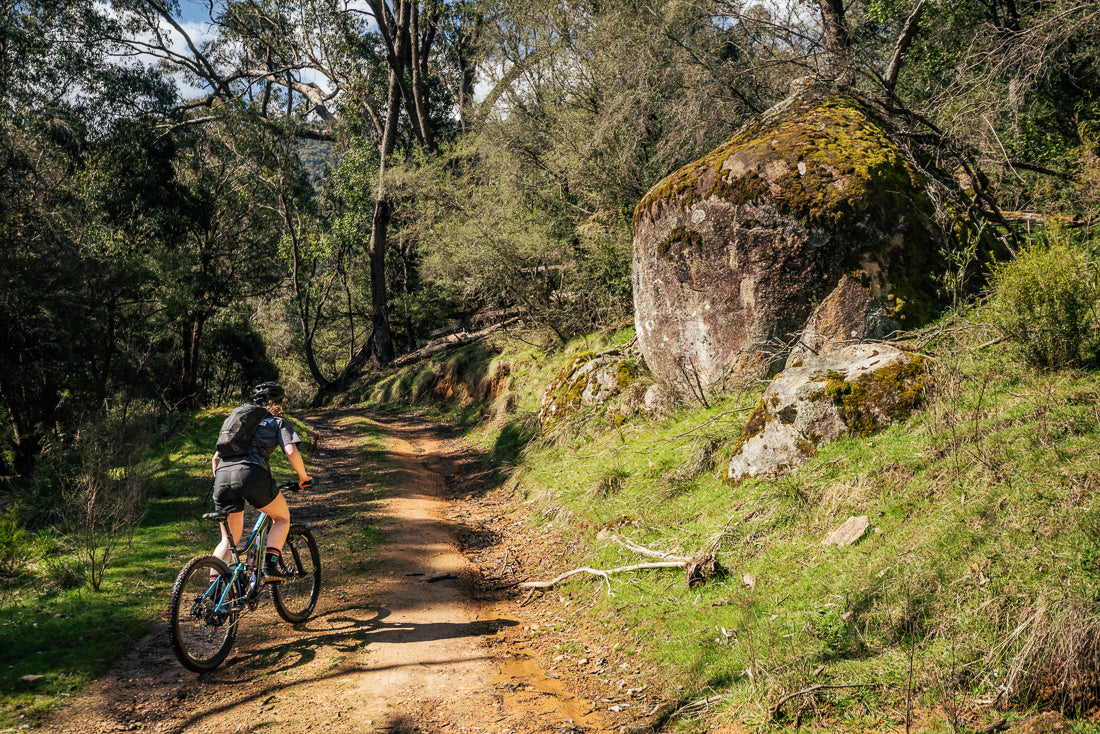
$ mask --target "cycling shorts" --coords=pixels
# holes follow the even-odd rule
[[[240,463],[219,466],[215,475],[213,495],[216,511],[233,513],[243,511],[246,501],[257,509],[267,506],[278,496],[279,492],[269,471],[263,467],[248,463]]]

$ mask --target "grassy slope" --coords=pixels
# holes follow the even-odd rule
[[[784,478],[725,485],[721,470],[758,391],[653,419],[639,415],[613,427],[598,408],[548,437],[535,438],[532,429],[540,391],[573,353],[600,347],[590,339],[551,356],[503,345],[500,356],[483,347],[466,363],[461,355],[404,371],[374,385],[364,396],[396,405],[434,400],[442,414],[470,426],[472,439],[506,466],[510,487],[530,501],[533,521],[563,539],[559,570],[582,566],[610,568],[647,560],[610,541],[607,531],[656,549],[690,555],[718,540],[718,559],[731,573],[724,579],[690,591],[678,572],[651,571],[613,577],[609,590],[601,580],[581,576],[561,587],[564,595],[588,602],[590,622],[630,641],[617,654],[645,658],[661,672],[669,696],[685,702],[720,695],[705,717],[763,727],[817,719],[832,728],[906,727],[934,730],[977,728],[1007,711],[1010,719],[1039,704],[1088,709],[1095,698],[1100,582],[1100,506],[1093,495],[1100,484],[1100,389],[1092,372],[1038,373],[1022,366],[1003,345],[980,348],[990,334],[976,322],[956,319],[923,351],[934,358],[935,397],[909,421],[871,439],[849,438],[825,447],[801,471]],[[860,543],[848,548],[822,548],[824,534],[854,515],[868,515],[872,528]],[[486,407],[471,400],[492,373],[508,372],[510,389]],[[698,464],[716,444],[712,469],[685,478],[683,468]],[[773,714],[780,699],[814,685],[843,686],[792,698]],[[691,714],[678,717],[691,729]]]

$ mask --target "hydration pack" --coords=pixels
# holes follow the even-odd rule
[[[267,409],[261,406],[245,403],[232,411],[222,424],[216,447],[218,454],[223,458],[246,455],[251,450],[253,437],[257,428],[263,420],[271,415]]]

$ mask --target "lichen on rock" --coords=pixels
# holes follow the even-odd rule
[[[758,377],[775,363],[773,345],[800,331],[815,308],[843,284],[845,296],[852,296],[851,282],[859,285],[863,318],[852,321],[858,338],[875,338],[874,329],[919,326],[934,312],[943,236],[934,223],[933,210],[921,175],[893,138],[888,124],[873,108],[849,95],[797,96],[749,124],[714,152],[680,169],[653,187],[635,209],[633,278],[639,346],[654,376],[677,385],[696,380],[708,390]],[[691,370],[684,369],[685,355],[690,355]]]
[[[737,439],[727,474],[728,479],[735,482],[749,476],[778,475],[791,470],[806,462],[824,443],[848,435],[868,436],[876,434],[889,425],[903,420],[921,405],[926,395],[924,358],[881,344],[864,344],[845,347],[806,360],[798,366],[789,368],[772,380]]]
[[[638,368],[630,354],[617,351],[602,354],[586,352],[574,356],[556,376],[544,391],[538,416],[540,431],[545,433],[560,421],[584,405],[593,405],[605,402],[631,384],[638,376]]]

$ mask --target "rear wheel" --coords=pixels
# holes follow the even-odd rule
[[[198,673],[209,672],[222,663],[232,648],[237,632],[238,613],[215,611],[230,578],[228,566],[220,559],[211,555],[194,557],[178,574],[171,593],[169,607],[169,634],[172,647],[183,667]]]
[[[272,596],[278,614],[287,622],[298,623],[308,620],[314,609],[319,596],[321,581],[321,570],[319,550],[309,529],[299,525],[292,525],[289,531],[287,539],[281,551],[280,561],[285,578],[282,582],[272,585]]]

